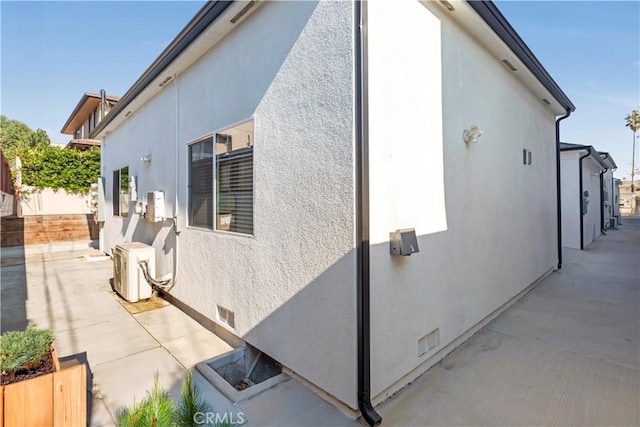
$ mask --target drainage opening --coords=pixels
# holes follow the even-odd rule
[[[201,363],[197,365],[197,369],[215,386],[224,394],[233,401],[238,401],[246,399],[282,381],[286,377],[282,373],[282,365],[272,358],[253,347],[247,344],[246,345]]]

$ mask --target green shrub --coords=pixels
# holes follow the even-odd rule
[[[172,427],[175,409],[174,401],[166,390],[159,387],[158,381],[158,377],[156,376],[152,390],[147,392],[147,396],[139,405],[134,401],[133,405],[122,412],[118,420],[119,427]]]
[[[183,427],[193,427],[197,425],[194,418],[197,413],[206,413],[212,411],[211,405],[203,399],[199,391],[193,382],[192,377],[192,372],[189,371],[185,380],[183,380],[181,394],[182,400],[177,404],[174,420],[177,425]]]
[[[53,146],[31,148],[20,153],[22,164],[22,184],[37,187],[41,189],[47,187],[56,190],[62,189],[68,192],[77,192],[84,193],[90,190],[90,186],[100,177],[100,147],[93,147],[84,151],[80,151]]]
[[[54,339],[52,332],[48,329],[37,329],[34,324],[30,324],[25,331],[10,331],[6,332],[0,336],[0,371],[6,371],[13,370],[19,367],[27,366],[32,363],[36,363],[51,351],[51,346]]]
[[[166,426],[189,427],[200,426],[209,424],[196,423],[194,416],[198,413],[205,413],[212,412],[211,405],[203,399],[197,387],[193,383],[192,374],[189,370],[186,379],[182,382],[181,401],[176,404],[165,389],[159,387],[157,374],[152,390],[147,392],[147,396],[139,404],[134,400],[133,404],[120,413],[117,423],[119,427],[162,427]],[[230,427],[230,422],[224,421],[213,426],[215,427]]]

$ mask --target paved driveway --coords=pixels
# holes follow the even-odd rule
[[[386,426],[470,425],[640,425],[640,342],[640,217],[626,218],[619,230],[611,230],[584,251],[566,249],[563,269],[555,273],[420,378],[377,408]],[[112,426],[119,411],[150,388],[155,374],[159,374],[161,383],[177,394],[186,369],[201,361],[230,349],[228,345],[171,305],[134,315],[126,311],[107,285],[112,269],[111,260],[86,261],[84,255],[100,255],[85,248],[57,248],[53,251],[18,248],[2,251],[1,330],[23,328],[28,320],[54,329],[59,355],[84,355],[93,374],[90,405],[91,426]],[[196,383],[218,411],[243,412],[252,426],[317,426],[354,425],[352,421],[298,382],[290,380],[242,404],[234,405],[196,373]]]
[[[551,275],[531,292],[417,380],[378,408],[387,426],[465,425],[595,425],[640,426],[640,291],[640,218],[624,218],[619,230],[611,230],[583,251],[565,248],[563,269]]]

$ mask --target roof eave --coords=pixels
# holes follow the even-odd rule
[[[100,94],[85,92],[77,104],[60,131],[60,133],[65,134],[73,135],[74,130],[69,130],[68,128],[75,117],[78,114],[89,98],[97,99],[101,98]],[[114,103],[119,101],[120,97],[111,95],[106,95],[106,100]]]
[[[571,112],[575,111],[575,106],[542,65],[492,1],[486,0],[466,0],[469,5],[488,25],[540,82],[567,112]]]
[[[90,134],[90,138],[98,138],[103,131],[138,95],[194,41],[222,12],[234,2],[218,0],[206,3],[147,69],[128,91],[123,95],[115,106],[110,112],[97,126]]]
[[[588,152],[589,156],[593,158],[603,169],[607,170],[611,169],[610,167],[600,155],[600,154],[593,146],[572,144],[574,146],[559,149],[561,152],[580,151],[584,151]]]

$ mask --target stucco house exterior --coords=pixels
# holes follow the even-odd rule
[[[374,1],[214,2],[206,4],[131,88],[91,135],[102,140],[102,163],[107,211],[101,231],[101,246],[108,254],[120,242],[141,241],[156,248],[156,276],[179,273],[169,294],[190,309],[271,356],[344,409],[361,412],[370,425],[379,422],[374,406],[420,375],[559,265],[558,123],[575,108],[491,1],[419,2],[415,0]],[[166,220],[151,223],[141,215],[149,191],[163,191]],[[408,239],[402,249],[390,240],[399,234]],[[391,254],[402,250],[411,256]]]
[[[605,159],[593,146],[565,143],[561,143],[562,221],[562,241],[564,246],[572,248],[583,249],[597,239],[605,229],[605,213],[610,205],[608,191],[612,191],[608,177],[605,185],[603,175],[610,170],[611,158]]]
[[[103,90],[100,94],[86,92],[81,98],[63,126],[60,133],[65,134],[72,135],[72,139],[66,144],[66,148],[73,148],[79,150],[84,150],[90,147],[100,145],[100,140],[96,139],[92,139],[89,135],[97,126],[100,121],[108,114],[120,98],[119,96],[107,95]]]
[[[619,220],[619,196],[618,187],[616,184],[616,178],[614,178],[613,173],[617,168],[617,166],[612,156],[607,152],[599,152],[600,155],[606,166],[606,170],[601,174],[602,198],[602,226],[603,230],[607,230],[611,228],[616,228]]]

